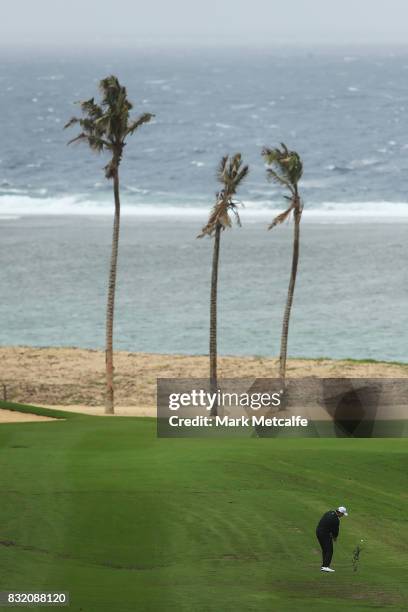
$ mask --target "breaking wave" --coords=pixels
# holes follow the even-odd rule
[[[79,195],[75,196],[69,195],[61,197],[35,197],[25,194],[8,193],[7,195],[0,195],[0,218],[12,217],[26,215],[110,215],[113,211],[113,203],[108,199],[95,200]],[[304,211],[304,220],[319,221],[331,220],[341,222],[349,220],[393,222],[395,220],[408,220],[408,202],[373,201],[369,202],[327,202],[307,202]],[[163,201],[134,201],[129,203],[129,194],[126,204],[122,205],[122,213],[125,215],[153,217],[176,217],[180,218],[205,217],[211,206],[211,202],[205,207],[202,198],[191,199],[192,204],[185,202],[178,204],[168,204]],[[268,201],[259,199],[243,201],[240,206],[240,214],[243,219],[268,218],[282,211]],[[176,201],[173,194],[171,201]],[[143,198],[143,193],[138,195]],[[185,200],[185,195],[180,200]]]

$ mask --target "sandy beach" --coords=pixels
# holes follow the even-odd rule
[[[59,408],[91,414],[103,414],[104,374],[104,351],[65,348],[0,347],[0,392],[2,400],[5,392],[9,401]],[[116,415],[155,416],[156,378],[161,377],[206,377],[208,373],[208,358],[204,356],[174,355],[121,352],[115,353],[116,380]],[[288,362],[288,377],[314,376],[319,377],[333,377],[408,378],[408,365],[401,365],[382,363],[356,363],[349,361],[293,359]],[[219,376],[225,378],[246,377],[276,377],[278,372],[278,359],[258,357],[239,357],[229,356],[219,358]]]

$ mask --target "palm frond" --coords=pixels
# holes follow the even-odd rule
[[[217,178],[220,183],[225,184],[226,167],[227,165],[228,160],[228,156],[223,156],[221,159],[217,169]]]
[[[294,207],[293,202],[285,211],[276,216],[272,223],[268,226],[268,230],[270,230],[277,225],[281,224],[286,221],[289,217]]]
[[[281,149],[277,148],[264,148],[262,154],[266,162],[270,166],[269,170],[271,170],[270,175],[273,179],[282,182],[282,184],[289,184],[292,191],[295,191],[298,183],[302,176],[303,170],[303,165],[299,155],[294,151],[290,151],[284,143],[281,143]]]
[[[293,187],[287,178],[277,172],[272,168],[268,168],[267,173],[268,179],[287,188],[293,193]]]
[[[246,177],[249,173],[249,167],[250,166],[246,165],[242,167],[237,173],[235,181],[236,186],[238,186]]]
[[[132,103],[128,100],[126,88],[120,84],[116,76],[110,75],[100,81],[99,86],[101,97],[100,104],[96,103],[93,97],[79,103],[83,117],[72,117],[64,127],[67,128],[79,124],[81,131],[76,137],[70,140],[68,144],[79,142],[87,142],[91,149],[98,152],[106,150],[110,151],[112,155],[110,162],[105,167],[106,178],[112,178],[117,170],[120,163],[127,136],[132,135],[139,126],[150,121],[153,116],[151,113],[144,113],[135,120],[130,120],[129,113],[132,108]]]
[[[151,121],[151,119],[155,117],[155,115],[150,113],[143,113],[138,119],[134,121],[129,124],[127,130],[127,134],[132,134],[142,125]]]
[[[273,220],[268,229],[270,229],[282,223],[289,218],[292,209],[296,215],[298,212],[301,216],[302,208],[302,204],[298,194],[298,185],[303,173],[303,166],[301,158],[297,152],[289,150],[285,144],[281,142],[280,147],[270,148],[263,148],[262,154],[268,167],[267,170],[267,175],[270,180],[284,187],[289,191],[290,195],[284,197],[290,202],[290,206]]]
[[[219,225],[223,230],[232,226],[231,213],[233,214],[238,225],[241,226],[241,222],[238,210],[238,204],[232,200],[241,181],[247,176],[249,169],[248,165],[242,166],[242,161],[241,154],[238,153],[230,157],[227,155],[222,157],[217,169],[217,180],[223,185],[223,189],[217,194],[217,199],[215,204],[211,210],[207,224],[202,228],[201,233],[196,237],[201,238],[207,235],[211,237]]]
[[[197,238],[201,238],[207,235],[210,236],[214,233],[217,225],[218,219],[218,215],[219,209],[218,211],[219,202],[218,195],[217,197],[217,201],[215,205],[211,209],[209,218],[207,224],[203,227],[201,231],[197,236]]]
[[[83,114],[87,115],[91,119],[95,120],[103,115],[102,107],[95,103],[94,98],[81,102],[80,105]]]
[[[64,129],[66,129],[72,126],[73,125],[77,124],[79,121],[80,120],[76,117],[72,117],[64,126]]]
[[[249,165],[242,166],[242,157],[240,153],[237,153],[232,157],[224,156],[221,160],[218,169],[217,175],[218,179],[224,186],[224,192],[231,196],[235,194],[239,185],[249,172]]]
[[[231,210],[235,217],[236,222],[239,227],[242,227],[242,225],[238,209],[236,204],[235,203],[231,206]]]
[[[80,141],[87,140],[88,140],[88,136],[84,133],[83,132],[79,134],[74,138],[68,141],[67,145],[73,144]]]

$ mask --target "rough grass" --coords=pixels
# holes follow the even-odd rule
[[[154,419],[89,417],[60,412],[67,419],[62,423],[7,424],[0,426],[0,589],[68,590],[71,594],[70,610],[88,612],[180,611],[185,612],[268,611],[311,610],[360,611],[377,609],[406,610],[407,602],[406,550],[408,545],[407,500],[407,439],[156,439]],[[342,502],[350,508],[350,517],[343,520],[334,558],[335,575],[319,573],[320,556],[314,534],[315,523],[324,511]],[[351,560],[354,547],[364,538],[365,542],[358,573],[353,573]]]
[[[371,364],[388,365],[392,365],[404,367],[408,368],[408,363],[399,361],[390,361],[378,360],[371,358],[365,358],[361,359],[349,358],[348,357],[344,358],[320,357],[317,358],[313,357],[308,357],[300,356],[291,358],[300,360],[318,362],[316,363],[329,361],[335,362],[355,364]]]

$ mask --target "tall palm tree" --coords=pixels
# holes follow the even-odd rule
[[[298,152],[288,150],[285,144],[281,143],[281,148],[265,149],[261,152],[268,166],[267,172],[269,178],[285,188],[290,194],[284,197],[289,203],[288,208],[274,219],[268,229],[272,228],[284,222],[293,212],[294,222],[292,265],[287,298],[283,320],[280,353],[280,376],[283,382],[285,381],[289,324],[298,267],[300,242],[300,224],[303,206],[299,193],[298,184],[303,174],[303,164]]]
[[[212,266],[210,306],[210,332],[209,347],[210,369],[210,387],[212,392],[216,392],[217,388],[217,301],[218,275],[220,244],[221,232],[232,225],[230,213],[234,215],[239,227],[241,224],[237,204],[233,199],[238,187],[249,171],[249,167],[242,163],[241,153],[237,153],[233,156],[224,156],[221,160],[217,172],[217,178],[223,187],[216,197],[216,202],[211,211],[208,222],[202,229],[197,238],[201,238],[207,235],[214,238]],[[215,403],[210,415],[216,416],[218,407]]]
[[[101,101],[99,105],[93,98],[80,103],[83,118],[74,117],[66,124],[65,128],[78,124],[82,131],[70,143],[84,141],[93,151],[100,152],[107,151],[111,157],[109,163],[104,167],[106,179],[113,179],[114,203],[115,207],[108,290],[106,317],[106,345],[105,349],[106,377],[105,413],[114,414],[113,324],[119,238],[120,220],[120,205],[119,168],[128,136],[132,135],[141,125],[150,121],[154,115],[150,113],[145,113],[133,120],[129,117],[132,105],[127,96],[126,88],[121,86],[116,76],[111,75],[100,81]]]

